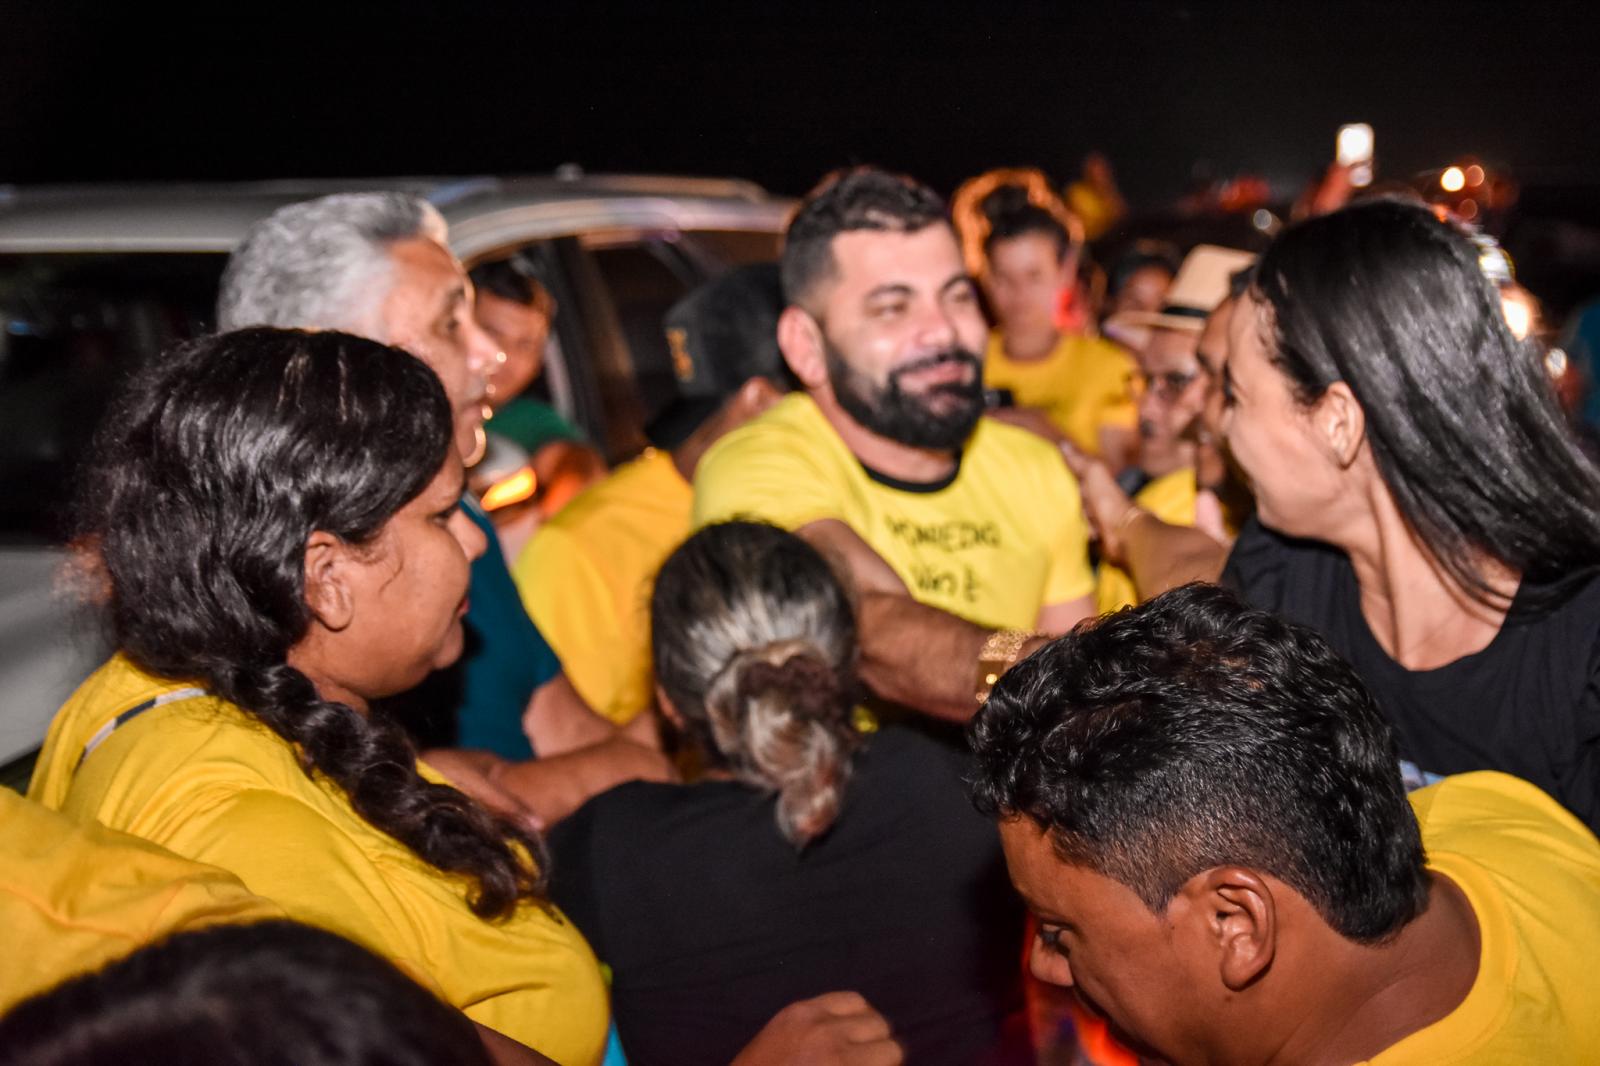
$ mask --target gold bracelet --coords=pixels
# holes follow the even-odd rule
[[[977,670],[976,702],[981,705],[986,701],[993,687],[1007,670],[1017,662],[1023,647],[1028,641],[1045,634],[1034,631],[1004,629],[991,632],[983,644],[978,657]]]

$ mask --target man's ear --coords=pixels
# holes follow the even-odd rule
[[[779,316],[777,335],[780,349],[789,367],[807,389],[819,389],[827,383],[825,344],[820,325],[813,316],[799,306],[790,304]]]
[[[305,554],[305,596],[307,604],[317,622],[327,630],[342,631],[352,622],[354,610],[354,591],[350,586],[350,548],[340,538],[323,531],[314,531],[308,539]]]
[[[1335,382],[1328,387],[1312,411],[1312,418],[1327,454],[1343,469],[1349,468],[1360,454],[1365,435],[1364,411],[1345,382]]]
[[[1268,884],[1254,871],[1239,866],[1225,866],[1211,869],[1195,876],[1181,888],[1179,893],[1187,909],[1197,922],[1199,934],[1215,957],[1219,979],[1227,989],[1237,992],[1248,986],[1270,967],[1276,952],[1276,902]]]

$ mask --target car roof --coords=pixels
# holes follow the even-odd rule
[[[566,167],[555,175],[282,180],[261,182],[0,187],[0,252],[230,252],[253,223],[285,204],[339,192],[393,190],[420,195],[436,205],[451,226],[451,246],[465,259],[505,243],[610,228],[781,230],[793,202],[770,195],[753,183],[730,179],[654,176],[588,175]]]

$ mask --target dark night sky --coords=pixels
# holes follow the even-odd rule
[[[1246,168],[1267,176],[1286,194],[1328,160],[1338,123],[1363,119],[1376,127],[1382,172],[1395,177],[1472,152],[1536,180],[1600,185],[1600,33],[1586,3],[1226,5],[1150,0],[1084,5],[961,4],[953,8],[878,4],[752,8],[649,7],[500,5],[462,2],[361,16],[332,3],[175,19],[134,3],[96,10],[8,4],[0,40],[0,180],[17,182],[543,171],[572,160],[594,170],[735,174],[796,194],[830,166],[868,160],[912,171],[947,191],[962,177],[993,164],[1034,163],[1065,177],[1091,147],[1108,152],[1129,195],[1146,201],[1179,192],[1196,165],[1224,175]]]

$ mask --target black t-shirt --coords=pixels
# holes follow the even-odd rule
[[[873,735],[856,756],[838,820],[827,834],[799,852],[779,834],[773,800],[740,783],[717,781],[692,785],[624,784],[591,800],[550,834],[554,897],[613,971],[612,1005],[623,1049],[633,1065],[727,1063],[784,1005],[831,991],[856,990],[889,1019],[913,1064],[981,1062],[996,1041],[1003,1017],[1021,1007],[1022,909],[1008,881],[996,826],[971,808],[962,780],[968,756],[911,730],[891,726]]]
[[[1362,615],[1354,569],[1344,552],[1323,544],[1282,537],[1252,519],[1240,533],[1222,579],[1251,603],[1318,630],[1356,670],[1394,726],[1409,787],[1445,775],[1489,768],[1516,775],[1544,789],[1592,828],[1600,827],[1600,577],[1575,578],[1554,586],[1524,579],[1497,636],[1482,650],[1433,670],[1411,671],[1393,660],[1378,643]]]

